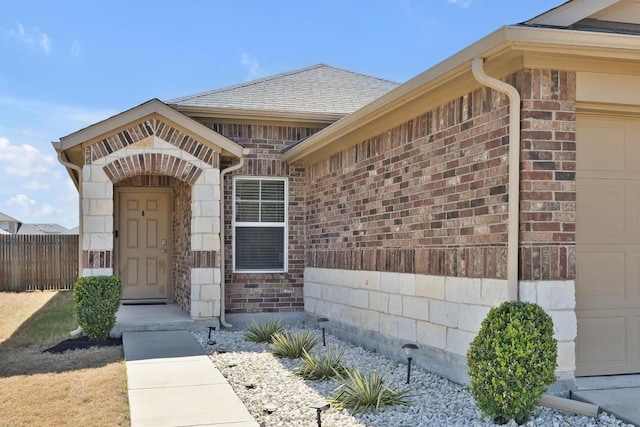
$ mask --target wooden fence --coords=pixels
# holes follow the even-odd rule
[[[0,235],[0,291],[58,290],[71,290],[78,277],[78,235]]]

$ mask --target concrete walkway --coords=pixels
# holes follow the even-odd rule
[[[572,398],[578,400],[598,405],[600,409],[614,415],[619,419],[625,422],[636,426],[640,426],[640,375],[619,375],[615,376],[585,377],[576,379],[576,384],[578,389],[572,392]]]
[[[124,332],[122,336],[128,381],[128,394],[132,427],[149,426],[212,426],[255,427],[259,426],[223,376],[203,351],[192,335],[187,331],[159,331],[155,332]]]

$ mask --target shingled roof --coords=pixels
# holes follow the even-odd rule
[[[351,113],[400,85],[395,82],[329,66],[322,63],[312,66],[210,91],[174,99],[166,102],[178,109],[189,108],[203,108],[279,112],[286,113],[334,114],[345,115]]]

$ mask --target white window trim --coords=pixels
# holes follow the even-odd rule
[[[288,231],[289,225],[288,206],[289,202],[288,185],[288,179],[284,177],[271,177],[249,176],[233,176],[232,193],[232,261],[234,273],[261,273],[265,274],[274,273],[284,273],[288,272]],[[284,234],[283,269],[273,270],[237,270],[236,265],[236,226],[263,227],[283,227],[282,223],[258,222],[240,222],[236,223],[236,180],[284,181]]]

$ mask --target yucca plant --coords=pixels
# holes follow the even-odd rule
[[[400,405],[408,406],[412,405],[411,396],[412,389],[406,388],[399,390],[393,389],[386,385],[387,380],[387,376],[382,376],[377,372],[371,372],[365,375],[357,368],[354,370],[345,370],[345,374],[338,374],[336,381],[339,385],[332,393],[333,397],[328,401],[336,407],[350,409],[355,413],[364,412],[370,409],[375,412],[379,409],[387,406]]]
[[[307,331],[296,335],[293,335],[287,332],[283,333],[275,333],[272,337],[272,342],[270,345],[271,350],[274,355],[278,357],[284,357],[292,359],[300,358],[305,350],[309,351],[317,345],[317,339],[313,331]]]
[[[254,321],[246,327],[244,334],[244,340],[257,343],[271,343],[274,334],[282,332],[283,328],[281,321],[277,320],[278,321],[271,321],[267,323],[257,323]]]
[[[345,351],[333,352],[329,346],[325,354],[317,356],[310,354],[304,348],[301,358],[301,363],[294,373],[299,376],[305,379],[322,381],[322,380],[334,378],[344,372],[345,368],[342,366],[341,361]]]

